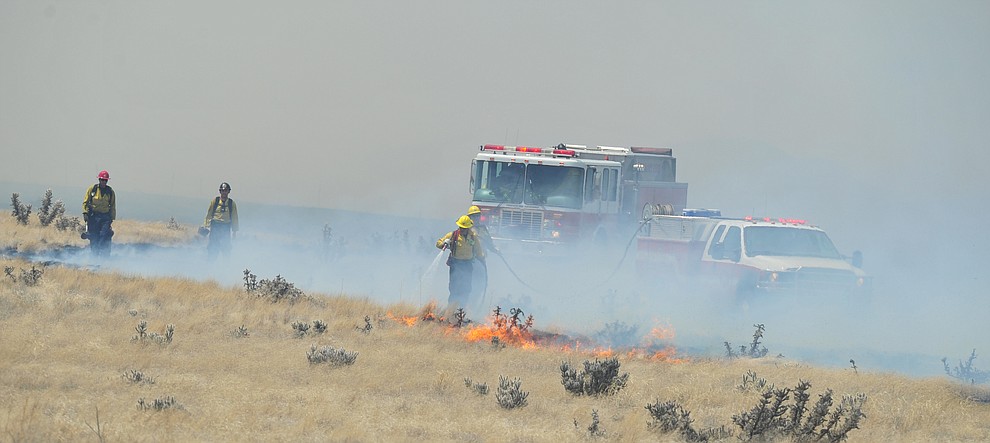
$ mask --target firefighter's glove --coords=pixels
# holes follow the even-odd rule
[[[88,223],[89,218],[89,214],[87,213],[83,213],[83,216],[84,222]]]

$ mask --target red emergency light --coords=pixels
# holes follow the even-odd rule
[[[801,219],[789,218],[777,218],[776,222],[786,224],[790,224],[803,225],[807,224],[806,220]],[[743,218],[746,221],[757,221],[761,219],[757,219],[752,216],[747,216]],[[760,220],[765,222],[775,222],[773,218],[769,217],[765,217]]]
[[[516,147],[500,145],[494,145],[488,144],[482,146],[480,150],[501,151],[511,151],[525,153],[548,154],[559,156],[565,156],[572,157],[576,156],[576,151],[568,149],[538,148],[540,147],[523,147],[525,146]]]

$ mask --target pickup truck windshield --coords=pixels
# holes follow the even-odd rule
[[[499,203],[510,203],[543,206],[553,206],[580,209],[583,201],[584,181],[584,173],[582,168],[574,167],[539,165],[478,160],[475,165],[472,190],[475,201]]]
[[[834,245],[825,233],[821,231],[809,229],[792,228],[777,226],[746,226],[743,235],[746,256],[766,255],[771,256],[797,256],[842,259]]]

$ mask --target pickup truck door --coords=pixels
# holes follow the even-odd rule
[[[741,257],[742,248],[741,237],[741,228],[737,226],[733,226],[719,225],[715,230],[712,235],[707,248],[703,257],[706,261],[727,263],[738,262]]]
[[[745,272],[745,267],[739,265],[742,251],[741,227],[728,225],[718,225],[713,233],[702,259],[702,268],[710,277],[727,291],[735,291]]]

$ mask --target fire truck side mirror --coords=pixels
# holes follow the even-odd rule
[[[854,267],[858,268],[862,268],[863,264],[863,256],[861,251],[857,250],[852,252],[851,263]]]

